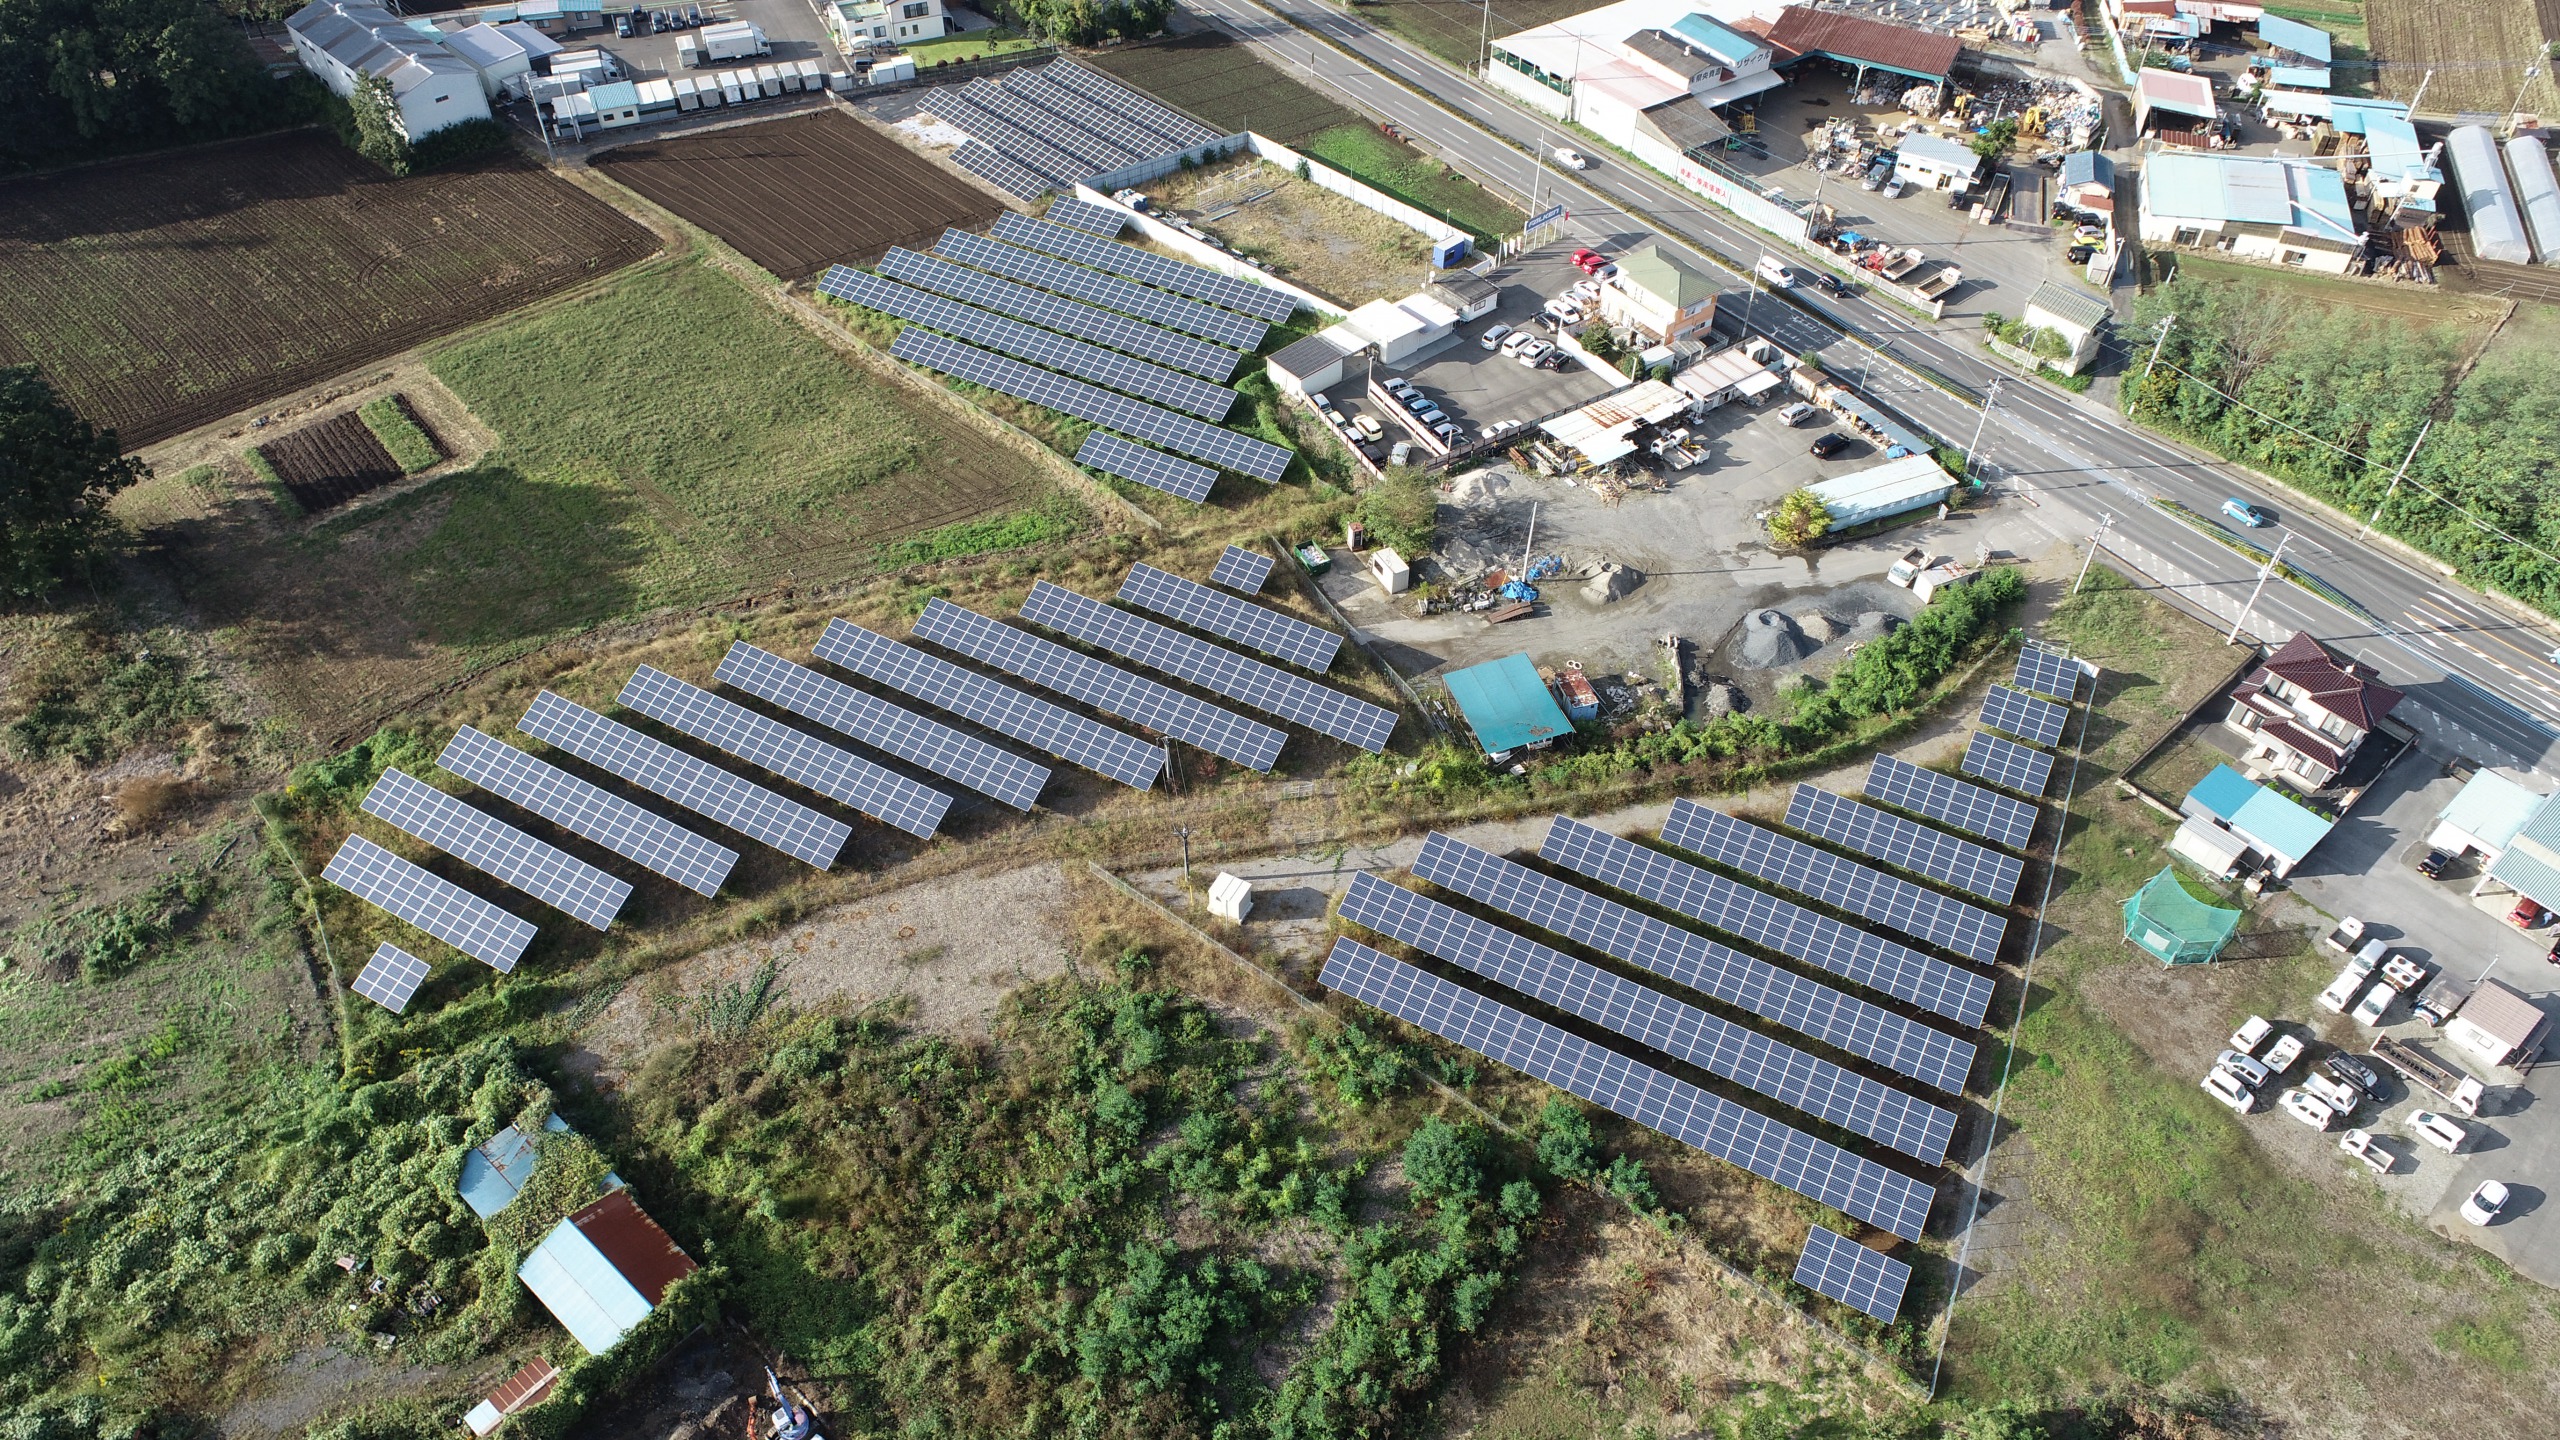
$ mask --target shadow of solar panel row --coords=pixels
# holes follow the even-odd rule
[[[742,641],[734,642],[715,672],[715,679],[1023,811],[1031,811],[1049,778],[1049,770],[976,738],[845,685]]]
[[[954,151],[951,157],[954,164],[986,180],[1000,190],[1019,199],[1031,200],[1056,188],[1054,184],[991,146],[973,138]]]
[[[914,625],[914,635],[1109,713],[1260,771],[1269,771],[1286,740],[1286,733],[937,598],[931,601]]]
[[[1148,359],[1216,381],[1229,379],[1244,357],[1238,352],[1102,309],[1009,281],[933,256],[899,248],[890,250],[878,266],[881,273],[905,283]],[[850,266],[830,268],[852,273]]]
[[[349,985],[354,992],[396,1015],[405,1013],[408,1004],[429,974],[429,968],[424,961],[395,945],[383,942]]]
[[[716,822],[822,870],[830,868],[852,832],[852,827],[544,690],[519,722],[518,730]]]
[[[414,927],[504,974],[511,971],[538,931],[531,924],[408,861],[360,835],[350,834],[324,870],[323,878]]]
[[[1137,483],[1194,503],[1204,502],[1213,490],[1217,471],[1134,443],[1101,430],[1090,431],[1074,457],[1077,464]]]
[[[1298,306],[1294,296],[1199,265],[1006,210],[995,219],[991,234],[1003,240],[1275,323],[1289,320]]]
[[[1770,1181],[1908,1239],[1920,1239],[1934,1196],[1934,1188],[1872,1162],[1348,939],[1340,939],[1325,962],[1319,981],[1327,987]]]
[[[1967,774],[2018,793],[2041,797],[2046,793],[2054,760],[2051,754],[1978,732],[1971,737],[1959,768]]]
[[[1090,202],[1074,196],[1062,196],[1052,202],[1044,215],[1049,221],[1108,239],[1117,237],[1123,231],[1126,221],[1123,212],[1111,207]]]
[[[1955,1120],[1954,1114],[1648,988],[1365,873],[1356,875],[1340,907],[1341,918],[1401,942],[1770,1098],[1933,1164],[1943,1159]]]
[[[1124,115],[1111,112],[1082,95],[1049,79],[1043,70],[1026,68],[1008,72],[995,82],[1007,92],[1033,104],[1091,136],[1106,141],[1136,159],[1150,159],[1188,147]]]
[[[1974,1045],[1494,855],[1434,834],[1413,866],[1413,874],[1526,922],[1950,1093],[1961,1092],[1975,1057]]]
[[[1978,720],[1980,724],[2049,748],[2060,740],[2069,712],[2065,707],[2004,686],[1993,686],[1988,690]]]
[[[1285,472],[1291,452],[1181,414],[912,327],[902,331],[890,350],[898,358],[1058,411],[1258,479],[1277,482]]]
[[[1972,1027],[1980,1025],[1993,990],[1991,979],[1564,816],[1554,818],[1540,854],[1548,861],[1742,939]]]
[[[982,78],[968,82],[960,92],[966,100],[1025,134],[1033,136],[1053,151],[1071,158],[1079,166],[1072,178],[1080,180],[1093,174],[1122,167],[1141,157],[1128,154],[1073,125],[1060,123],[1057,116]]]
[[[1058,60],[1033,72],[1078,94],[1109,111],[1128,117],[1171,141],[1170,149],[1188,149],[1221,138],[1219,133],[1145,95],[1088,68],[1067,60]]]
[[[801,731],[643,664],[618,696],[618,704],[919,838],[932,838],[950,804],[949,796]]]
[[[920,107],[968,134],[970,139],[993,147],[1017,163],[1051,181],[1053,188],[1065,189],[1094,169],[986,109],[959,89],[947,87],[934,90],[922,98]]]
[[[1261,606],[1247,603],[1140,562],[1134,565],[1118,591],[1118,599],[1319,673],[1329,670],[1343,640],[1340,635]],[[1229,554],[1249,555],[1230,546]]]
[[[1248,352],[1259,346],[1269,327],[1264,322],[1225,311],[1046,255],[952,228],[936,243],[935,252],[951,260]]]
[[[1020,614],[1030,621],[1375,754],[1383,750],[1397,723],[1398,713],[1206,642],[1042,580],[1025,600]]]
[[[1786,822],[1790,827],[2004,905],[2014,902],[2023,867],[2019,860],[1917,823],[1800,783],[1792,794]]]
[[[2039,814],[2037,807],[1881,753],[1873,757],[1863,792],[1870,797],[2017,850],[2028,848]]]
[[[2007,918],[1944,896],[1683,798],[1676,801],[1660,836],[1669,844],[1986,964],[1996,962]]]
[[[1268,556],[1230,544],[1225,546],[1210,575],[1211,582],[1249,594],[1259,594],[1273,567],[1273,562]],[[1166,573],[1141,566],[1155,574],[1162,575]],[[1329,665],[1311,667],[1321,670],[1329,667]]]
[[[1911,1276],[1911,1267],[1818,1225],[1812,1228],[1794,1275],[1795,1282],[1889,1324],[1896,1319]]]
[[[387,769],[367,793],[359,808],[433,847],[603,932],[631,894],[631,885],[397,769]]]
[[[2068,703],[2075,701],[2084,671],[2078,662],[2059,652],[2042,648],[2032,643],[2022,650],[2015,669],[2012,683],[2021,689]]]
[[[704,896],[714,896],[737,860],[738,854],[467,725],[460,728],[439,758],[441,768]]]
[[[839,619],[831,620],[813,649],[818,658],[1139,790],[1149,790],[1167,763],[1164,750],[1012,687]]]

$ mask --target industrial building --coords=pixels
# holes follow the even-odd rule
[[[2136,134],[2153,132],[2201,137],[2190,143],[2207,144],[2218,128],[2219,112],[2210,81],[2201,75],[2146,68],[2137,73],[2134,103]]]
[[[445,45],[440,37],[422,32],[379,6],[335,0],[314,0],[287,20],[286,28],[299,63],[343,99],[354,94],[362,78],[378,79],[388,84],[403,133],[412,142],[454,124],[492,118],[481,73]]]
[[[2139,174],[2140,238],[2149,243],[2208,249],[2223,254],[2330,274],[2344,274],[2366,243],[2357,227],[2343,178],[2334,168],[2287,158],[2164,150],[2150,156]]]

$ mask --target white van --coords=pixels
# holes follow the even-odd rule
[[[1790,268],[1772,257],[1763,254],[1756,263],[1754,273],[1761,279],[1776,287],[1784,288],[1796,285],[1796,276]]]
[[[2371,968],[2357,963],[2349,963],[2317,998],[2316,1003],[2329,1013],[2345,1014],[2364,986]]]

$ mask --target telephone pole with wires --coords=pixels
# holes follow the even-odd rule
[[[2269,579],[2280,566],[2282,553],[2292,537],[2288,534],[2280,538],[2276,547],[2260,570],[2250,597],[2238,616],[2226,641],[2226,646],[2236,644],[2241,631],[2251,616]]]
[[[2424,424],[2386,490],[2385,496],[2378,502],[2356,539],[2361,542],[2368,536],[2407,473],[2414,458],[2432,426],[2432,416]]]
[[[2100,520],[2093,531],[2088,550],[2071,591],[2074,596],[2080,592],[2090,565],[2102,544],[2104,536],[2112,524],[2112,513],[2102,513]]]
[[[2146,383],[2157,364],[2171,327],[2177,318],[2174,314],[2164,315],[2160,323],[2154,347],[2146,364],[2144,378]]]

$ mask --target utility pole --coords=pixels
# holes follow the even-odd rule
[[[2511,139],[2517,132],[2517,119],[2525,92],[2540,72],[2538,66],[2528,65],[2523,72],[2524,79],[2520,86],[2514,103],[2510,108],[2508,119],[2507,133]]]
[[[2101,518],[2091,537],[2090,546],[2071,592],[2075,595],[2080,593],[2088,569],[2102,543],[2103,537],[2112,524],[2112,513],[2102,513]]]
[[[1990,415],[1996,407],[2004,377],[1995,377],[1990,384],[1977,424],[1977,428],[1964,453],[1964,479],[1970,480],[1976,450],[1980,442]]]
[[[2383,510],[2396,491],[2432,425],[2432,416],[2424,424],[2386,490],[2386,494],[2377,504],[2357,537],[2360,542],[2368,536]]]
[[[2291,538],[2290,533],[2280,538],[2277,546],[2260,570],[2249,600],[2237,617],[2225,645],[2236,644],[2240,631],[2250,617],[2269,579],[2279,566],[2282,553]]]
[[[2165,341],[2175,318],[2174,313],[2162,317],[2154,348],[2146,364],[2144,379],[2148,380],[2165,345]]]
[[[2426,89],[2431,82],[2434,69],[2429,68],[2422,77],[2422,81],[2410,103],[2410,115],[2415,116],[2418,112]]]

